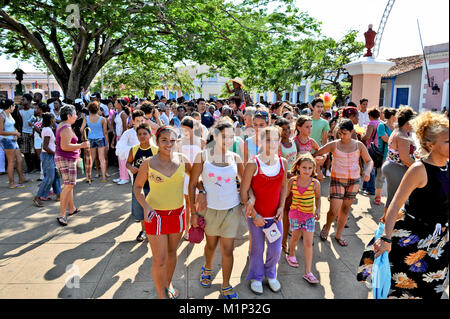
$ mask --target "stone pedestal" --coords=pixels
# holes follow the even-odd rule
[[[381,79],[382,74],[386,73],[396,63],[385,60],[379,60],[372,57],[363,57],[363,58],[345,65],[344,66],[352,77],[352,101],[358,105],[360,100],[363,98],[368,98],[368,107],[379,106]]]

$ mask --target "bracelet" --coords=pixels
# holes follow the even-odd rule
[[[204,190],[199,190],[199,192],[198,190],[199,194],[205,194],[206,196],[206,191]]]
[[[254,221],[259,217],[262,217],[258,214],[256,214],[255,217],[252,218],[253,222]]]
[[[392,243],[392,239],[390,239],[384,236],[380,237],[381,240],[391,244]]]

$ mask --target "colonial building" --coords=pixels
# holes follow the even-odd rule
[[[23,75],[23,79],[22,84],[25,88],[24,92],[28,93],[35,89],[40,89],[45,91],[45,95],[44,100],[48,98],[48,90],[53,91],[59,91],[62,97],[63,96],[63,92],[53,75],[48,75],[43,72],[28,72]],[[14,99],[16,85],[18,84],[14,74],[11,73],[15,70],[9,70],[0,72],[0,95],[4,96],[11,99]]]
[[[449,43],[424,47],[426,63],[428,64],[426,69],[423,54],[419,55],[389,59],[388,60],[396,63],[396,65],[390,68],[387,73],[382,76],[380,94],[380,106],[388,106],[397,108],[402,105],[408,105],[418,112],[435,109],[440,110],[445,107],[449,108]]]

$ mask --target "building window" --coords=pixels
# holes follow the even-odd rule
[[[381,84],[380,90],[379,105],[380,107],[385,105],[384,102],[385,91],[385,87],[382,85]]]

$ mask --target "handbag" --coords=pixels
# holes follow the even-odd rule
[[[276,223],[274,222],[268,227],[264,227],[262,230],[270,244],[271,243],[272,243],[279,239],[281,237],[281,233],[278,228]]]
[[[189,242],[194,243],[199,243],[203,240],[204,236],[205,219],[203,217],[199,216],[197,221],[198,227],[193,227],[191,224],[189,231]]]
[[[374,142],[375,138],[376,138],[378,125],[374,132],[371,138],[371,142],[369,146],[368,147],[368,152],[374,163],[374,167],[376,168],[380,168],[382,166],[384,158],[384,152],[386,143],[383,140],[383,151],[381,152],[378,148]]]
[[[372,159],[374,163],[374,167],[376,168],[380,168],[381,167],[383,163],[384,155],[385,142],[383,142],[383,151],[382,153],[374,143],[372,141],[368,149],[369,154]]]

